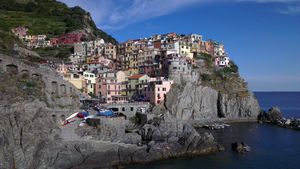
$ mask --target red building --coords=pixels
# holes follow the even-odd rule
[[[81,38],[83,37],[83,33],[66,33],[68,34],[64,34],[59,36],[55,38],[52,38],[51,40],[51,44],[54,45],[73,45],[74,43],[81,42]]]
[[[161,40],[156,40],[158,41],[154,41],[154,48],[160,49],[161,47]]]

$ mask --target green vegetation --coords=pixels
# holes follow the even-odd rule
[[[38,48],[32,50],[36,52],[42,57],[45,58],[57,58],[65,60],[67,60],[70,55],[71,54],[72,54],[74,49],[73,48],[72,46],[66,46],[62,47],[54,47]]]
[[[211,71],[213,71],[214,67],[214,59],[212,55],[205,53],[200,53],[199,55],[195,56],[195,59],[198,60],[203,60],[207,69]]]
[[[244,97],[249,95],[248,90],[247,83],[242,79],[240,77],[238,73],[238,67],[235,63],[231,61],[229,67],[216,67],[214,64],[214,59],[211,55],[203,53],[202,54],[197,56],[196,59],[201,59],[204,61],[204,65],[203,65],[207,72],[208,73],[204,73],[200,74],[201,81],[202,85],[211,87],[212,88],[223,93],[231,95],[235,95],[239,96]]]
[[[141,119],[139,117],[135,116],[131,117],[129,119],[130,122],[136,125],[140,125],[141,123]]]
[[[9,33],[3,32],[0,28],[0,52],[6,53],[8,52],[12,52],[12,50],[14,46],[15,43],[19,45],[20,46],[22,46],[22,42],[16,37],[11,33]]]
[[[45,34],[51,38],[51,37],[65,33],[83,29],[87,27],[91,28],[94,37],[101,37],[107,42],[118,43],[113,37],[98,29],[95,24],[92,20],[89,13],[85,11],[79,7],[68,8],[64,3],[58,2],[55,0],[1,0],[0,7],[0,20],[5,21],[0,23],[0,28],[6,32],[15,27],[20,26],[26,26],[29,30],[29,34]]]

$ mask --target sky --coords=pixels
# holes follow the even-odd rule
[[[232,60],[239,66],[240,74],[249,84],[250,89],[254,91],[300,91],[300,0],[59,0],[70,6],[80,6],[92,14],[93,19],[98,27],[116,38],[119,42],[123,42],[129,39],[148,37],[154,34],[176,32],[181,34],[197,33],[202,35],[204,39],[213,39],[224,44],[226,51]]]

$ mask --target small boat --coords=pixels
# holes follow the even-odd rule
[[[97,111],[96,116],[102,116],[109,117],[113,117],[114,115],[113,111],[109,109],[99,109],[99,111]]]

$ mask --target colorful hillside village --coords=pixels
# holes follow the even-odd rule
[[[202,39],[202,35],[196,34],[183,35],[174,33],[156,35],[146,38],[131,40],[116,45],[109,43],[105,43],[104,39],[98,39],[91,41],[82,41],[83,33],[72,33],[66,34],[47,40],[45,35],[27,35],[27,28],[19,27],[12,30],[18,37],[24,40],[28,48],[35,48],[59,45],[74,45],[74,52],[69,58],[69,62],[59,63],[56,66],[56,70],[66,80],[70,82],[82,91],[82,99],[94,99],[107,104],[114,103],[149,102],[154,105],[160,104],[165,98],[173,83],[176,83],[176,77],[192,75],[195,62],[194,57],[205,53],[213,56],[215,60],[215,66],[222,68],[223,67],[229,66],[230,60],[225,51],[224,45],[211,40],[205,41]]]

